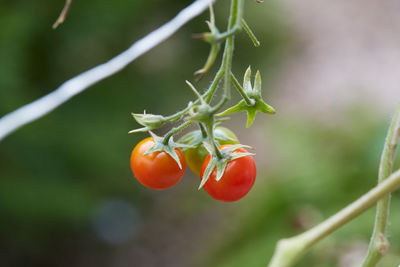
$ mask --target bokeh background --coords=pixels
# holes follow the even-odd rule
[[[243,199],[235,203],[219,203],[197,188],[200,179],[188,171],[178,185],[166,191],[152,191],[143,187],[134,179],[129,166],[129,157],[132,149],[146,134],[127,135],[128,131],[138,126],[130,116],[131,112],[171,114],[195,98],[183,81],[193,80],[193,72],[201,67],[208,54],[208,45],[192,38],[192,34],[206,31],[206,13],[186,25],[174,36],[136,61],[121,72],[95,85],[45,117],[19,130],[0,143],[0,266],[65,267],[110,266],[114,267],[143,266],[266,266],[278,239],[300,233],[331,215],[375,185],[380,154],[391,115],[400,99],[400,3],[395,0],[380,1],[344,0],[265,1],[261,4],[246,0],[245,16],[263,45],[255,49],[244,32],[238,37],[233,66],[238,77],[242,76],[248,65],[261,70],[264,98],[278,110],[276,115],[258,115],[254,125],[245,130],[245,114],[234,116],[225,124],[236,132],[241,142],[255,148],[258,176],[253,190]],[[51,28],[65,2],[61,0],[14,1],[2,0],[0,6],[0,117],[5,114],[52,91],[64,81],[118,54],[136,40],[168,20],[192,1],[186,0],[157,0],[73,1],[67,20],[56,31]],[[314,246],[296,266],[358,266],[365,253],[373,225],[374,208]],[[397,266],[400,262],[400,194],[393,193],[389,232],[391,247],[381,266]],[[221,30],[226,26],[229,1],[219,0],[216,5],[217,22]],[[205,90],[216,70],[215,66],[196,86]],[[234,96],[231,105],[239,97]]]

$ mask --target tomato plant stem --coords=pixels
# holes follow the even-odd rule
[[[206,129],[209,140],[210,145],[211,144],[213,151],[212,151],[214,155],[216,155],[218,159],[222,159],[223,157],[216,144],[214,137],[214,133],[213,129],[214,127],[214,123],[212,122],[213,123],[206,124]]]
[[[400,187],[400,170],[397,170],[386,179],[355,201],[337,213],[313,228],[299,235],[289,238],[280,240],[277,244],[276,249],[268,266],[269,267],[287,267],[291,266],[314,244],[326,236],[347,223],[365,211],[372,206],[379,200],[387,196]]]
[[[207,136],[207,132],[206,129],[202,123],[199,123],[199,127],[201,131],[203,139],[204,138],[208,137]]]
[[[230,76],[232,65],[232,60],[234,48],[234,35],[230,35],[226,40],[224,52],[222,62],[222,66],[220,67],[224,69],[224,91],[223,96],[219,103],[213,108],[212,112],[215,113],[222,108],[223,105],[229,100],[230,96],[230,89],[231,83]],[[244,5],[243,0],[231,0],[231,8],[227,33],[235,28],[241,28],[240,23],[242,14],[243,6]]]
[[[251,29],[243,18],[242,17],[241,22],[242,26],[249,36],[253,43],[255,47],[259,47],[260,46],[260,42],[259,41],[255,35],[252,31]]]
[[[386,237],[388,217],[389,216],[390,200],[390,194],[379,201],[378,201],[377,205],[375,221],[374,227],[367,254],[361,267],[370,267],[375,266],[384,255],[389,247],[389,243]],[[379,168],[378,183],[382,182],[391,174],[393,167],[393,162],[400,135],[400,104],[399,104],[396,111],[389,128],[381,158],[381,160]]]
[[[193,123],[194,122],[188,121],[186,121],[180,125],[171,129],[165,136],[163,142],[164,145],[167,145],[170,138],[175,134],[181,131],[185,128],[189,126],[189,125]]]
[[[233,73],[231,73],[231,79],[235,86],[238,90],[238,91],[245,101],[248,106],[253,106],[254,104],[254,100],[250,99],[244,91],[244,90],[237,80]]]

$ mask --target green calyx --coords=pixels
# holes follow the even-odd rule
[[[159,128],[167,122],[167,120],[164,116],[158,115],[148,114],[147,115],[145,111],[144,114],[138,114],[132,113],[132,115],[137,122],[141,125],[145,127],[137,129],[136,129],[129,131],[129,133],[144,132]]]
[[[172,136],[168,138],[167,142],[165,142],[166,140],[162,137],[156,136],[153,132],[149,131],[150,134],[153,138],[155,143],[154,144],[151,148],[144,153],[145,156],[154,152],[163,151],[165,152],[173,158],[177,163],[180,169],[182,169],[182,165],[180,161],[179,157],[176,152],[175,149],[180,148],[186,148],[191,147],[191,146],[174,142]]]
[[[238,152],[234,153],[234,151],[240,148],[252,148],[245,145],[239,144],[226,147],[220,149],[220,153],[222,156],[222,158],[217,157],[213,152],[213,146],[206,142],[202,142],[211,155],[211,158],[205,170],[200,184],[198,189],[202,188],[208,180],[213,170],[215,169],[217,170],[216,181],[219,181],[222,177],[225,171],[226,167],[229,162],[242,157],[255,155],[253,153],[243,152]]]
[[[205,147],[204,148],[203,142],[209,142],[208,136],[206,132],[205,126],[200,125],[200,129],[192,131],[186,134],[180,138],[178,142],[192,146],[194,148],[184,148],[182,149],[185,155],[186,161],[187,166],[196,174],[200,176],[203,163],[208,154],[209,154]],[[225,127],[219,126],[215,126],[218,124],[215,124],[213,134],[214,142],[217,147],[228,144],[238,144],[239,142],[238,138],[232,131]]]
[[[194,86],[188,81],[186,81],[187,85],[191,88],[194,93],[198,98],[200,102],[200,104],[194,105],[189,109],[189,116],[186,117],[186,120],[193,122],[205,123],[206,124],[212,122],[214,119],[214,114],[212,113],[212,109],[210,105],[206,102]]]
[[[225,127],[217,126],[214,129],[214,136],[216,145],[218,146],[226,144],[238,143],[238,140],[234,133]],[[203,145],[203,142],[207,142],[208,140],[207,136],[203,136],[203,134],[201,130],[197,130],[190,132],[183,136],[178,142],[184,144],[188,145],[190,147],[184,148],[182,149],[185,150],[192,147],[196,147],[200,145]]]
[[[249,66],[244,76],[243,88],[238,88],[242,94],[244,98],[236,105],[216,115],[217,116],[223,116],[243,111],[247,111],[247,128],[249,128],[253,122],[255,118],[257,111],[269,114],[273,114],[276,112],[274,108],[265,103],[266,102],[262,99],[261,90],[261,78],[260,73],[258,70],[255,76],[254,84],[254,88],[252,87],[250,79],[251,75],[251,70]],[[241,85],[235,84],[237,87]]]

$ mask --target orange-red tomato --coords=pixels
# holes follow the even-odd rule
[[[217,172],[215,167],[204,186],[205,191],[213,198],[221,201],[230,202],[238,200],[245,196],[250,190],[254,184],[256,176],[256,166],[253,158],[251,155],[239,158],[232,161],[228,162],[223,175],[219,181],[215,180]],[[211,156],[209,154],[204,161],[201,172],[201,179],[203,179],[203,175]],[[244,148],[240,148],[232,152],[247,152]],[[224,145],[219,147],[220,149],[229,146],[231,145]]]
[[[153,137],[148,137],[137,144],[131,154],[130,163],[132,171],[138,181],[143,185],[151,189],[160,190],[170,188],[179,182],[185,172],[186,164],[184,156],[181,150],[177,147],[175,150],[180,160],[182,170],[173,158],[164,151],[159,151],[144,155],[145,152],[153,146],[154,142]]]

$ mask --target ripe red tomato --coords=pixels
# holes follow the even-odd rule
[[[218,181],[215,180],[217,172],[215,168],[204,186],[205,191],[213,198],[221,201],[230,202],[238,200],[245,196],[250,190],[254,184],[256,176],[256,166],[252,156],[245,156],[228,162],[222,178]],[[203,163],[201,173],[201,179],[203,179],[203,175],[210,159],[210,155],[208,155]],[[240,148],[232,152],[247,152],[244,148]],[[231,145],[224,145],[219,147],[220,149],[229,146]]]
[[[147,155],[143,154],[154,145],[154,141],[152,137],[148,137],[137,144],[131,154],[130,163],[132,171],[138,181],[145,186],[152,189],[159,190],[170,188],[179,182],[185,172],[186,164],[184,156],[181,150],[177,148],[175,150],[179,158],[183,169],[180,169],[176,161],[164,151],[154,152]]]

